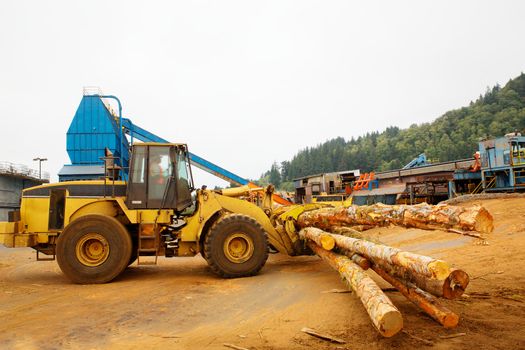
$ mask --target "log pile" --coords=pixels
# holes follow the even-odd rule
[[[374,325],[383,336],[388,337],[392,336],[401,330],[403,323],[399,312],[388,298],[364,271],[370,268],[412,302],[446,328],[454,328],[458,323],[459,319],[458,315],[441,305],[437,297],[452,299],[459,297],[465,290],[469,282],[469,277],[464,271],[453,268],[444,261],[363,240],[330,233],[314,227],[307,227],[300,230],[299,235],[315,253],[341,274],[342,278],[361,300],[367,311]],[[332,246],[336,252],[330,251]]]
[[[360,231],[376,227],[384,227],[392,225],[430,230],[439,229],[477,237],[492,232],[494,227],[492,215],[482,206],[460,207],[444,204],[434,206],[424,203],[417,205],[386,205],[380,203],[369,206],[327,207],[313,204],[299,205],[275,211],[271,221],[289,236],[299,236],[310,249],[340,273],[341,277],[362,301],[374,325],[383,336],[390,337],[400,331],[403,323],[399,312],[388,298],[364,271],[370,269],[390,284],[409,300],[446,328],[453,328],[458,324],[459,316],[441,304],[438,298],[455,299],[463,294],[469,283],[469,276],[463,271],[452,267],[444,261],[363,240]]]

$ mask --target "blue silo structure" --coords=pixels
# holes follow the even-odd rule
[[[122,108],[119,99],[112,95],[103,95],[99,93],[90,94],[86,88],[82,99],[68,130],[66,145],[71,164],[65,165],[58,173],[59,181],[86,180],[99,179],[104,177],[104,163],[102,159],[105,154],[105,148],[109,149],[117,159],[116,164],[122,167],[121,177],[127,181],[130,153],[130,141],[138,140],[144,142],[153,142],[168,143],[166,139],[160,137],[133,123],[130,119],[122,117]],[[189,153],[191,164],[228,182],[245,186],[249,181],[207,160],[192,153]],[[104,103],[102,99],[113,99],[118,103],[119,111],[115,113]],[[131,138],[129,142],[126,134]]]
[[[117,159],[117,164],[127,170],[129,159],[129,144],[120,127],[122,121],[120,103],[114,96],[85,95],[82,99],[68,130],[66,138],[66,148],[72,165],[65,165],[59,172],[59,181],[65,181],[100,178],[104,176],[104,163],[101,158],[105,156],[105,148],[109,149]],[[113,114],[101,98],[115,98],[119,104],[119,115]],[[126,175],[127,171],[121,174]]]

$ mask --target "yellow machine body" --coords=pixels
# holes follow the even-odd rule
[[[75,181],[64,183],[48,184],[24,190],[21,203],[20,220],[13,222],[0,222],[0,242],[7,247],[34,247],[40,244],[53,244],[55,239],[68,224],[78,218],[91,214],[97,214],[116,218],[125,226],[144,223],[168,224],[172,222],[174,211],[170,209],[129,209],[125,203],[125,196],[71,196],[68,188],[79,187],[104,187],[109,194],[113,186],[125,186],[126,182],[120,181],[113,182],[101,180],[94,181]],[[199,253],[201,249],[199,243],[204,230],[213,223],[209,222],[221,214],[231,213],[245,214],[255,219],[264,229],[268,235],[269,243],[279,251],[288,254],[293,254],[293,248],[290,239],[276,231],[263,209],[247,201],[236,198],[243,190],[227,191],[223,194],[208,190],[198,190],[196,197],[196,208],[193,214],[185,217],[186,224],[180,231],[180,241],[186,243],[181,255],[193,255]],[[29,195],[36,190],[48,191],[54,189],[64,189],[65,195],[63,229],[53,229],[49,227],[50,211],[57,210],[52,207],[51,195]]]
[[[118,172],[112,157],[104,158],[106,178],[102,180],[73,181],[42,185],[22,190],[21,209],[10,214],[10,222],[0,222],[0,242],[7,247],[31,247],[37,251],[37,260],[56,260],[66,276],[75,283],[105,283],[111,281],[136,260],[138,264],[156,264],[158,257],[192,256],[201,253],[214,273],[227,278],[250,276],[256,274],[264,266],[271,248],[289,255],[303,254],[303,249],[294,229],[284,230],[274,225],[272,210],[273,186],[263,189],[252,186],[220,190],[198,190],[192,195],[194,189],[187,148],[185,144],[166,144],[145,143],[133,145],[128,182],[117,181]],[[40,258],[40,253],[53,258]]]

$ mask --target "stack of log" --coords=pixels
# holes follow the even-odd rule
[[[438,297],[454,299],[462,295],[469,282],[469,276],[464,271],[453,268],[444,261],[356,238],[331,233],[326,230],[357,225],[385,226],[391,224],[428,229],[454,229],[487,233],[493,231],[493,218],[484,208],[477,206],[466,208],[443,205],[391,206],[377,204],[373,206],[342,208],[324,208],[305,212],[297,217],[296,224],[300,230],[299,236],[306,241],[309,248],[340,273],[342,278],[361,300],[378,332],[386,337],[391,337],[403,328],[403,320],[400,313],[390,300],[365,271],[370,268],[426,313],[446,328],[454,328],[458,323],[460,317],[439,302]]]

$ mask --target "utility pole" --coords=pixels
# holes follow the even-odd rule
[[[39,163],[39,176],[40,180],[42,178],[41,175],[42,174],[41,169],[41,165],[43,161],[47,161],[48,160],[47,158],[43,158],[37,157],[38,158],[34,158],[33,161],[38,161]]]

